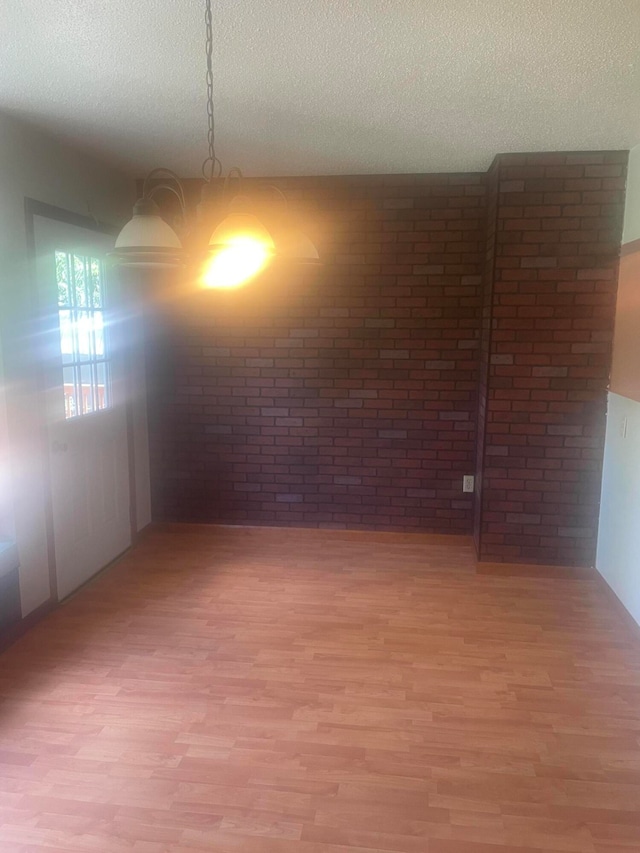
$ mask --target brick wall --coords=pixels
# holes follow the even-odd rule
[[[472,496],[461,494],[462,476],[474,471],[478,374],[477,354],[484,245],[484,175],[453,175],[278,179],[297,209],[315,221],[324,265],[318,274],[295,277],[277,270],[243,289],[227,293],[203,292],[172,304],[156,318],[157,334],[149,360],[152,391],[150,405],[153,509],[155,519],[470,533],[472,522]]]
[[[478,524],[481,556],[484,560],[594,565],[608,381],[616,295],[618,256],[621,236],[627,152],[575,154],[501,155],[495,165],[498,180],[490,185],[490,204],[495,231],[494,279],[492,285],[488,386],[482,388],[480,412],[484,422],[484,466]]]
[[[172,302],[154,324],[165,328],[150,359],[153,391],[150,402],[153,504],[155,519],[473,533],[483,560],[589,565],[594,562],[603,445],[626,164],[625,151],[569,154],[499,155],[488,174],[278,179],[301,215],[314,221],[324,263],[320,273],[304,277],[277,271],[231,294],[204,292]],[[461,475],[477,471],[475,501],[461,492]]]

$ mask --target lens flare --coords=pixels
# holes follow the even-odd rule
[[[273,247],[252,237],[239,235],[232,238],[206,263],[202,278],[203,287],[224,289],[233,288],[244,284],[265,268],[273,255]]]

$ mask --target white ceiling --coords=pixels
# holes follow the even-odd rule
[[[627,148],[640,141],[640,0],[213,0],[215,81],[218,152],[227,167],[235,163],[252,175],[412,172],[485,169],[496,152],[570,149]],[[170,166],[185,175],[198,175],[206,147],[203,1],[199,0],[3,0],[0,7],[0,107],[138,174],[156,165]]]

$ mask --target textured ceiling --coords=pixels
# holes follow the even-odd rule
[[[640,141],[640,0],[213,0],[215,81],[218,151],[227,167],[236,162],[248,174],[382,173],[485,169],[496,152],[533,150],[626,148]],[[138,174],[155,165],[167,165],[186,175],[198,175],[206,146],[203,3],[198,0],[5,0],[0,5],[0,107]]]

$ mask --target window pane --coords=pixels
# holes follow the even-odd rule
[[[74,334],[72,316],[72,311],[65,309],[59,309],[59,316],[60,338],[60,344],[63,363],[68,363],[74,360],[74,354],[75,350],[74,341]]]
[[[75,377],[75,371],[74,367],[63,367],[63,382],[64,400],[65,418],[70,418],[75,417],[78,413],[78,401]]]
[[[73,259],[73,270],[75,287],[74,291],[75,301],[75,305],[79,307],[87,307],[85,276],[85,259],[74,254]]]
[[[92,365],[89,364],[80,366],[82,403],[81,412],[85,414],[95,411],[97,407],[95,401]]]
[[[107,408],[110,404],[109,393],[110,389],[108,379],[108,364],[104,362],[98,362],[96,365],[97,386],[96,390],[97,406],[98,409],[102,409]]]
[[[57,251],[55,255],[61,354],[63,365],[64,405],[66,417],[77,417],[111,406],[110,370],[108,342],[105,330],[103,276],[103,264],[100,259]]]
[[[105,356],[104,323],[103,312],[98,310],[93,312],[93,329],[95,353],[96,357],[101,358]]]
[[[79,310],[76,313],[75,325],[77,346],[76,355],[78,361],[87,361],[91,359],[93,354],[93,344],[92,337],[93,319],[90,312]]]
[[[102,269],[101,260],[93,258],[90,261],[90,279],[91,303],[94,308],[102,308]]]
[[[70,299],[68,273],[67,256],[65,252],[55,252],[56,275],[58,294],[58,306],[68,306],[70,303]]]

